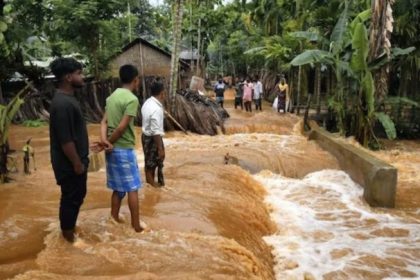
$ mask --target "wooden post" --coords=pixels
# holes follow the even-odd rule
[[[164,112],[166,116],[172,120],[185,134],[188,134],[185,128],[183,128],[183,126],[178,122],[176,120],[170,113],[165,110]]]
[[[139,45],[140,57],[140,68],[142,80],[142,89],[143,87],[142,96],[143,100],[141,101],[144,103],[147,97],[145,81],[144,69],[143,56],[143,52],[142,43],[141,40]]]
[[[308,122],[308,118],[309,112],[312,96],[312,94],[308,94],[308,97],[306,106],[304,116],[304,130],[307,131],[305,130],[310,130],[310,127]]]

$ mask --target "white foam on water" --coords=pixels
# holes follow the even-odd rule
[[[386,277],[400,278],[406,276],[420,276],[420,227],[419,220],[415,218],[407,218],[396,210],[372,209],[362,199],[363,189],[358,185],[344,172],[335,170],[325,170],[312,173],[300,180],[288,178],[265,171],[253,176],[269,191],[266,200],[272,210],[271,216],[278,226],[278,232],[263,239],[272,246],[276,262],[275,271],[277,279],[302,279],[309,273],[316,279],[321,279],[326,276],[334,276],[329,279],[378,279]]]

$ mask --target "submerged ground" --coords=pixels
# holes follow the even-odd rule
[[[397,196],[398,210],[371,209],[361,199],[361,188],[352,182],[338,167],[337,160],[300,134],[300,118],[293,115],[278,115],[265,106],[263,113],[249,113],[234,110],[229,102],[228,109],[231,117],[226,124],[226,135],[210,136],[187,135],[177,132],[168,133],[164,139],[167,151],[165,164],[166,188],[158,189],[145,185],[139,194],[141,219],[147,224],[148,231],[137,235],[127,224],[116,224],[109,219],[110,192],[105,185],[106,176],[104,170],[89,174],[88,193],[80,215],[78,225],[79,239],[74,246],[64,242],[60,236],[57,221],[59,189],[55,184],[49,160],[48,127],[34,128],[12,127],[10,140],[12,148],[20,149],[30,136],[36,150],[37,170],[31,175],[13,174],[14,182],[0,187],[0,278],[31,279],[171,279],[296,279],[308,278],[351,279],[357,278],[378,279],[385,277],[419,276],[420,242],[419,184],[416,172],[420,167],[420,142],[402,142],[375,154],[399,168],[399,182]],[[98,139],[100,128],[96,125],[89,125],[90,141]],[[143,156],[140,145],[137,149],[139,165],[143,169]],[[128,210],[124,201],[123,214],[128,221]],[[224,165],[224,157],[229,152],[229,165]],[[366,247],[371,243],[375,251]]]

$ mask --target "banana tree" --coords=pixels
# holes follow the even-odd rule
[[[350,67],[347,54],[345,54],[346,48],[351,42],[348,34],[347,25],[349,16],[348,15],[348,4],[346,0],[344,9],[339,18],[333,30],[329,40],[328,40],[313,32],[296,32],[291,35],[297,38],[305,38],[314,41],[323,42],[324,46],[328,41],[329,50],[315,49],[307,50],[294,58],[290,63],[293,66],[298,66],[320,64],[329,65],[333,70],[337,83],[336,91],[331,105],[337,114],[338,128],[341,134],[345,134],[346,130],[344,119],[346,114],[345,110],[344,101],[345,75],[354,75]]]
[[[8,170],[7,167],[8,143],[9,130],[12,120],[17,112],[24,101],[21,97],[23,93],[27,90],[29,86],[27,86],[19,92],[7,105],[0,105],[0,183],[4,183],[7,179]]]
[[[371,71],[368,66],[367,61],[369,49],[368,36],[367,29],[363,23],[359,22],[354,25],[354,30],[352,30],[352,44],[353,54],[351,60],[351,68],[354,72],[358,86],[358,96],[356,104],[355,124],[355,130],[356,138],[363,146],[367,146],[370,139],[374,136],[372,126],[374,120],[375,106],[374,95],[375,89],[373,77]]]
[[[328,51],[318,49],[308,50],[297,56],[291,61],[291,65],[295,66],[299,66],[308,64],[312,65],[322,63],[330,66],[335,74],[337,85],[333,100],[330,104],[337,114],[338,127],[342,135],[350,134],[355,135],[358,141],[366,147],[369,143],[371,139],[376,140],[373,132],[372,125],[377,118],[386,129],[387,135],[391,139],[395,138],[395,127],[390,118],[383,114],[375,114],[375,87],[372,72],[390,61],[387,55],[382,56],[368,63],[369,45],[368,33],[365,24],[371,15],[371,10],[364,11],[356,16],[350,24],[348,18],[347,4],[332,33],[329,43],[330,47]],[[352,96],[345,96],[346,86],[349,81],[353,86],[355,96],[353,106],[347,106],[345,100]],[[293,36],[326,42],[325,39],[316,34],[302,32],[294,34]],[[390,56],[392,58],[401,55],[408,54],[413,48],[403,50],[399,49],[394,49]],[[345,119],[348,114],[352,116],[353,123],[348,124]],[[348,51],[351,45],[352,51]],[[352,93],[351,88],[348,93]]]

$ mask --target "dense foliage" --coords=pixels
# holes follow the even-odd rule
[[[213,77],[220,75],[246,76],[256,74],[274,79],[277,74],[284,74],[289,80],[296,101],[303,103],[310,92],[318,96],[322,93],[328,97],[327,105],[334,114],[337,122],[336,128],[346,135],[354,135],[363,144],[373,143],[372,127],[377,119],[382,122],[390,138],[395,136],[391,120],[382,109],[387,104],[409,104],[417,107],[420,96],[417,91],[419,80],[420,50],[410,47],[419,45],[420,2],[416,0],[395,1],[391,0],[296,0],[233,0],[229,1],[213,0],[182,0],[183,14],[181,28],[173,28],[177,19],[173,10],[179,1],[160,1],[160,6],[151,6],[147,0],[8,0],[0,3],[0,78],[4,81],[18,72],[32,80],[40,80],[45,74],[43,68],[35,67],[36,62],[42,61],[46,66],[53,57],[63,55],[77,55],[86,63],[91,74],[98,78],[107,77],[107,66],[110,58],[132,39],[140,36],[169,51],[180,52],[172,47],[174,42],[182,49],[197,50],[200,58],[196,63],[196,74]],[[205,68],[206,73],[197,70]]]

